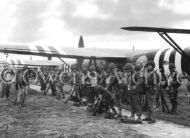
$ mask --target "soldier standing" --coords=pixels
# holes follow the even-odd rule
[[[65,97],[65,95],[63,89],[63,85],[65,85],[61,82],[60,78],[61,80],[60,75],[62,75],[62,74],[64,70],[64,66],[60,66],[57,73],[54,81],[56,81],[56,87],[57,95],[56,99],[61,99],[59,98],[64,99]],[[67,72],[66,74],[64,74],[66,77]]]
[[[175,114],[177,113],[177,106],[178,90],[179,86],[180,88],[181,82],[180,75],[175,69],[175,65],[172,63],[169,65],[170,73],[168,77],[168,90],[169,90],[168,92],[171,104],[172,104],[172,107],[171,112]]]
[[[122,73],[117,71],[116,66],[114,63],[110,63],[108,67],[108,71],[110,75],[108,76],[106,80],[107,84],[106,90],[107,89],[110,93],[111,91],[112,97],[112,99],[114,102],[113,104],[112,101],[110,102],[109,106],[118,117],[122,116],[122,112],[121,114],[122,108],[121,97],[123,90],[123,84],[121,78],[122,78],[121,74]],[[114,104],[117,106],[118,106],[119,113],[117,114],[116,110],[114,108]]]
[[[169,114],[170,111],[166,101],[166,89],[168,85],[167,76],[165,74],[164,69],[161,69],[160,72],[161,73],[160,76],[160,82],[161,80],[159,90],[159,95],[157,95],[157,100],[156,98],[157,102],[156,103],[160,102],[159,101],[159,97],[161,99],[162,111],[164,112],[168,112]]]
[[[41,91],[45,96],[46,94],[45,90],[46,90],[45,77],[41,69],[38,69],[38,76],[40,83],[41,87]]]
[[[6,96],[6,100],[9,100],[9,96],[11,85],[12,84],[7,84],[2,82],[2,92],[1,97],[2,99],[5,95]]]
[[[130,90],[131,85],[130,87],[132,80],[132,76],[134,68],[132,64],[130,63],[126,63],[123,68],[123,74],[126,81],[126,86],[125,84],[124,89],[122,97],[122,101],[123,103],[130,104],[130,95],[129,95],[131,88]]]
[[[26,79],[24,81],[24,75],[23,77],[24,70],[18,70],[17,76],[16,79],[16,81],[15,86],[17,91],[18,89],[18,93],[17,97],[16,102],[20,104],[21,108],[22,107],[24,106],[25,98],[26,98],[28,83],[29,85],[28,81],[25,81],[29,79]]]
[[[130,69],[129,71],[128,69],[129,76],[128,74],[127,81],[128,79],[127,84],[128,87],[127,88],[129,92],[130,98],[131,114],[130,118],[133,119],[135,119],[135,113],[136,113],[138,117],[136,121],[142,123],[141,116],[142,113],[140,103],[140,97],[142,93],[142,92],[144,89],[145,77],[143,73],[142,74],[141,69],[142,65],[139,63],[138,62],[135,66],[135,71],[133,74],[133,67],[130,65],[127,66],[131,66]]]
[[[147,64],[147,72],[145,74],[145,93],[146,97],[147,109],[148,114],[146,118],[142,120],[144,121],[148,121],[148,123],[156,123],[155,115],[155,111],[156,105],[155,107],[156,100],[156,96],[158,88],[158,83],[159,83],[158,79],[158,75],[154,69],[155,68],[155,64],[154,61],[149,61]]]

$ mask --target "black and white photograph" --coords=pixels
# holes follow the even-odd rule
[[[190,19],[190,0],[0,0],[0,138],[190,138]]]

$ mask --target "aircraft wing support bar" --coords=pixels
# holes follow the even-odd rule
[[[67,64],[64,60],[59,57],[58,57],[62,62],[70,68],[71,68],[69,64]]]
[[[189,61],[190,61],[190,58],[178,44],[165,32],[158,32],[159,35],[171,46],[178,52],[183,56]]]

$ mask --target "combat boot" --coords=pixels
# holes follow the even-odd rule
[[[156,120],[151,120],[147,122],[150,124],[156,123]]]
[[[139,115],[136,121],[138,123],[142,123],[141,115],[140,117]]]
[[[151,121],[151,118],[147,117],[142,120],[144,121]]]
[[[173,109],[173,114],[177,114],[177,104],[174,104]]]

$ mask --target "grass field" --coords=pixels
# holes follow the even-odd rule
[[[85,107],[76,107],[72,106],[71,102],[66,105],[62,100],[58,100],[54,97],[50,96],[44,96],[39,92],[35,90],[30,89],[27,95],[26,102],[26,106],[22,108],[17,105],[14,105],[13,102],[16,97],[17,92],[12,89],[11,88],[10,101],[6,101],[5,99],[0,99],[0,127],[4,124],[8,124],[9,128],[6,132],[0,132],[0,138],[52,138],[64,138],[68,137],[73,138],[96,138],[100,137],[107,138],[138,138],[161,137],[173,137],[173,132],[164,132],[170,130],[165,130],[162,126],[168,124],[163,122],[161,127],[159,124],[151,126],[150,124],[136,125],[122,124],[115,120],[109,120],[102,117],[104,115],[97,116],[95,117],[91,115],[91,113],[86,112]],[[185,85],[181,85],[179,92],[178,113],[177,115],[173,115],[159,111],[157,113],[157,118],[163,120],[187,126],[187,130],[190,125],[190,106],[189,102],[188,97],[185,97],[185,93],[186,89]],[[182,134],[180,133],[177,137],[178,137]],[[158,132],[157,129],[161,129]],[[184,129],[181,128],[180,131]],[[189,132],[188,130],[184,132]],[[178,125],[177,128],[180,128]]]

